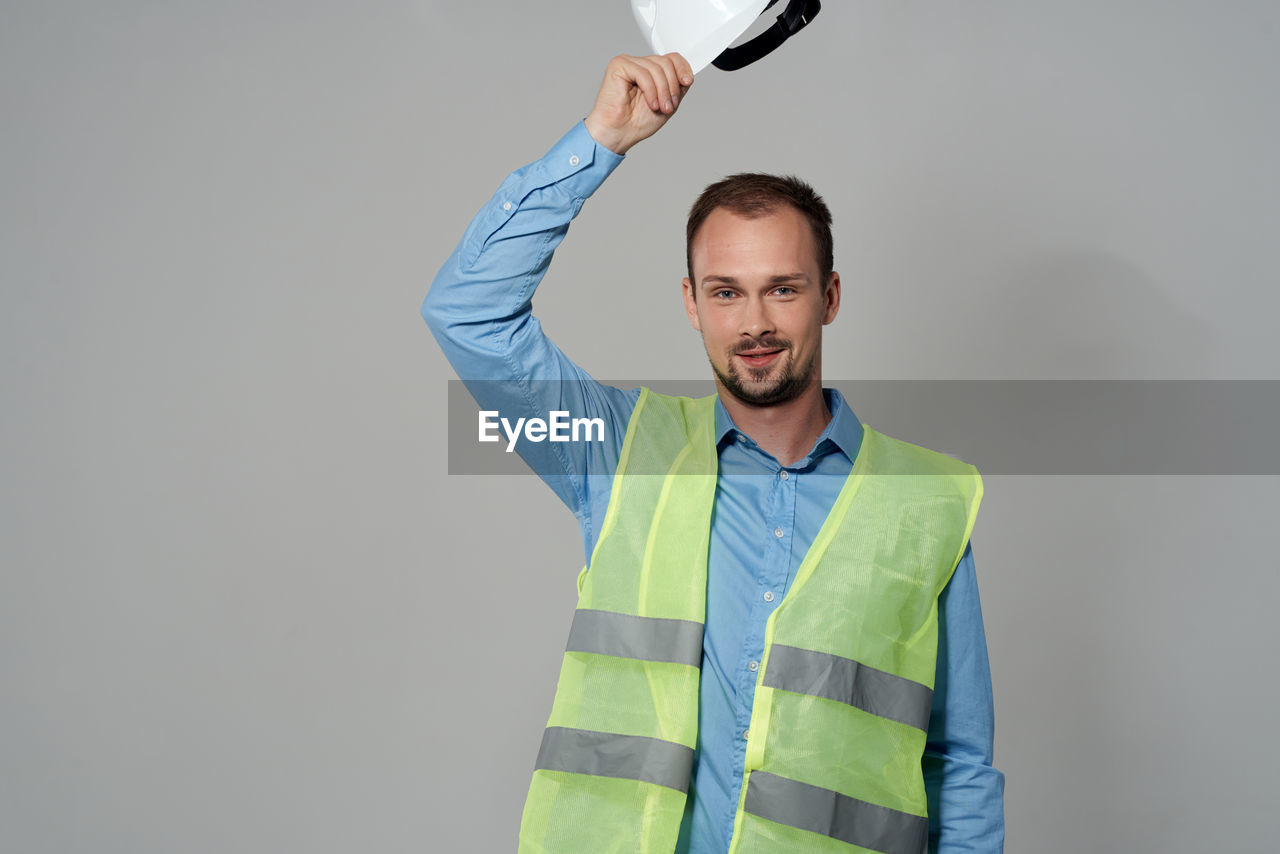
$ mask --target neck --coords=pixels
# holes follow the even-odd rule
[[[746,403],[734,397],[717,381],[719,397],[737,427],[784,466],[791,465],[805,456],[831,420],[819,379],[815,378],[814,382],[799,396],[783,403],[767,405],[757,405]]]

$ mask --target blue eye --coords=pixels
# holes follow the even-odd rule
[[[723,289],[718,291],[714,292],[713,296],[717,298],[724,299],[730,298],[734,296],[733,290]]]

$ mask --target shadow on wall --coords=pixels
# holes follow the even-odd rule
[[[1220,350],[1215,330],[1205,319],[1189,312],[1146,272],[1121,256],[1093,251],[1058,251],[1035,254],[1003,276],[985,297],[972,304],[987,316],[970,328],[985,330],[973,343],[985,364],[1001,366],[1000,374],[1037,378],[1182,379],[1211,377]]]

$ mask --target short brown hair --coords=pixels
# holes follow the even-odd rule
[[[807,182],[793,176],[779,176],[762,173],[737,173],[710,185],[698,197],[691,208],[686,226],[686,258],[689,278],[693,282],[692,257],[692,243],[698,231],[708,216],[716,209],[723,208],[745,218],[756,218],[773,213],[781,205],[788,205],[803,215],[810,226],[823,286],[827,285],[834,266],[831,212],[825,202]]]

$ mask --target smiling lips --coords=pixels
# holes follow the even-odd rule
[[[754,349],[735,354],[749,366],[755,368],[760,368],[768,365],[782,353],[783,349]]]

